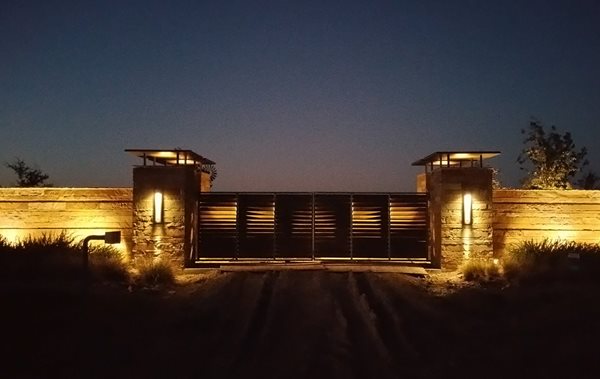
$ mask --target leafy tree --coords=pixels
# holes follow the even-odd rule
[[[530,189],[561,189],[572,188],[571,179],[588,163],[585,159],[587,151],[584,147],[577,151],[569,131],[562,135],[556,131],[556,127],[552,125],[550,133],[546,133],[542,124],[535,120],[530,122],[529,131],[522,130],[522,134],[526,135],[524,142],[525,146],[519,155],[517,160],[523,170],[527,170],[527,175],[523,180],[523,187]],[[528,169],[523,165],[531,163],[532,169]]]
[[[492,188],[495,189],[499,189],[503,188],[503,187],[500,180],[500,170],[496,168],[491,168],[492,172]]]
[[[583,175],[581,179],[578,180],[577,184],[579,188],[586,190],[591,190],[600,189],[600,177],[597,175],[592,171],[588,171],[587,173]]]
[[[35,169],[29,166],[21,159],[17,157],[14,161],[9,163],[5,163],[6,166],[14,171],[18,178],[17,182],[17,186],[22,187],[50,186],[50,184],[45,183],[49,176],[38,169]]]

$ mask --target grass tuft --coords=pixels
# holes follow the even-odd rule
[[[162,259],[144,258],[138,263],[139,279],[141,285],[146,286],[171,285],[175,283],[175,274],[171,263]]]
[[[71,235],[64,232],[56,235],[44,234],[38,237],[30,236],[13,244],[9,244],[5,239],[0,238],[0,280],[37,281],[58,281],[81,280],[84,274],[82,243],[76,243]],[[90,248],[90,270],[94,279],[124,281],[128,279],[128,272],[118,251],[112,247],[105,245]]]
[[[491,260],[487,259],[469,259],[462,265],[460,269],[463,274],[464,279],[468,281],[487,282],[497,280],[501,277],[500,267]]]
[[[12,247],[5,237],[0,235],[0,254],[5,253],[7,253],[12,250]]]
[[[128,270],[121,254],[117,249],[110,245],[96,245],[89,248],[89,260],[92,277],[98,280],[121,282],[126,282],[130,279]]]
[[[587,276],[600,274],[600,244],[583,243],[571,241],[546,239],[541,241],[525,241],[516,245],[510,249],[503,259],[503,265],[505,276],[509,279],[515,279],[527,277],[550,278],[569,276]]]

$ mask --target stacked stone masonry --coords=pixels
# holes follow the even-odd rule
[[[434,266],[441,267],[445,269],[455,269],[467,258],[485,259],[492,256],[492,220],[493,216],[492,205],[491,170],[484,168],[464,168],[451,167],[436,169],[428,174],[426,186],[430,194],[430,245],[432,249],[432,262]],[[463,197],[466,193],[471,194],[473,198],[472,217],[473,221],[471,225],[463,225]]]
[[[122,233],[122,248],[137,255],[158,256],[166,257],[181,266],[189,264],[194,241],[194,213],[198,182],[197,173],[184,169],[140,168],[134,176],[137,187],[135,197],[133,188],[0,188],[0,235],[11,241],[44,234],[55,234],[65,231],[80,240],[88,235],[118,230]],[[502,255],[511,245],[527,240],[559,239],[593,243],[600,243],[600,191],[585,191],[575,190],[559,191],[491,189],[491,172],[486,169],[474,168],[462,169],[444,168],[427,174],[426,186],[430,194],[430,247],[433,265],[453,270],[466,258],[485,258]],[[154,224],[152,218],[153,210],[152,195],[158,188],[164,192],[164,223]],[[462,225],[462,195],[467,192],[473,195],[473,225]]]
[[[494,215],[493,220],[493,231],[494,251],[496,255],[501,255],[514,244],[527,240],[559,239],[589,243],[600,243],[600,191],[576,190],[526,190],[500,189],[493,192]]]
[[[103,233],[107,231],[121,231],[122,237],[122,248],[127,251],[131,250],[132,232],[132,206],[133,192],[131,188],[0,188],[0,235],[12,242],[32,236],[36,237],[45,234],[59,234],[64,231],[68,233],[77,240],[83,239],[87,235]]]
[[[193,225],[198,191],[207,188],[199,187],[202,183],[199,174],[193,166],[145,166],[135,167],[133,173],[134,180],[133,245],[133,257],[159,258],[171,261],[177,267],[183,267],[191,263],[195,229]],[[153,219],[154,205],[154,195],[157,191],[163,195],[163,221],[156,224]]]

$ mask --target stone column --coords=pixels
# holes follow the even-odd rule
[[[469,167],[444,167],[435,169],[427,174],[427,189],[430,195],[430,227],[429,240],[432,253],[432,266],[447,270],[453,270],[458,268],[464,260],[471,258],[476,259],[491,258],[493,254],[493,233],[492,172],[491,168]],[[463,195],[469,193],[472,197],[472,225],[463,225]]]
[[[176,267],[185,267],[192,259],[192,251],[195,231],[193,225],[201,175],[195,166],[175,165],[173,166],[145,166],[135,167],[133,171],[133,247],[132,251],[134,259],[141,257],[151,257],[171,260]],[[163,201],[163,213],[162,222],[157,223],[153,218],[154,206],[154,197],[157,192],[162,193]]]

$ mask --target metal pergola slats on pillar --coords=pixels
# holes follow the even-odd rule
[[[240,260],[349,259],[398,260],[428,260],[428,195],[423,193],[204,193],[199,195],[198,212],[198,246],[195,255],[196,262],[215,260]]]

